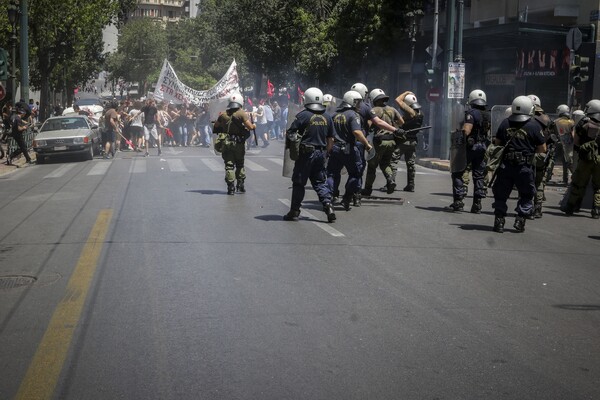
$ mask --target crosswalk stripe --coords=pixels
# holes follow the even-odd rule
[[[282,160],[284,159],[278,158],[267,158],[268,160],[277,164],[280,166],[283,166],[284,161]]]
[[[63,176],[70,170],[75,167],[76,164],[64,164],[51,173],[45,176],[44,175],[44,179],[57,178],[59,178]]]
[[[166,159],[167,162],[169,166],[169,169],[173,172],[188,172],[188,170],[183,163],[184,162],[180,159]]]
[[[104,175],[108,169],[111,165],[111,163],[101,162],[100,163],[96,163],[87,174],[89,176],[93,176]]]
[[[224,166],[222,162],[218,162],[216,159],[210,158],[206,158],[208,159],[201,159],[201,160],[210,170],[215,171],[224,171]]]
[[[132,163],[130,167],[129,173],[146,173],[147,169],[147,166],[146,159],[135,158]]]
[[[332,236],[337,237],[345,237],[345,235],[337,230],[333,228],[327,223],[323,222],[315,221],[313,220],[319,219],[309,212],[302,208],[301,214],[309,217],[314,221],[310,221],[320,228]],[[280,199],[278,200],[288,207],[290,207],[291,202],[287,199]]]
[[[251,171],[260,172],[267,171],[267,169],[256,163],[246,158],[244,162],[244,164],[245,168],[251,170]]]

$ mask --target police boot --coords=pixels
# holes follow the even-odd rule
[[[403,191],[409,192],[413,192],[415,191],[415,187],[414,184],[410,183],[403,188]]]
[[[386,193],[388,194],[392,194],[395,190],[396,186],[396,182],[389,180],[386,186]]]
[[[353,196],[353,206],[356,207],[360,207],[361,205],[361,193],[355,193]]]
[[[591,217],[594,219],[600,219],[600,209],[596,207],[593,207],[591,211]]]
[[[333,206],[329,203],[326,203],[324,206],[324,212],[325,212],[327,216],[328,222],[332,223],[333,222],[336,220],[336,217]]]
[[[364,195],[365,196],[371,196],[372,192],[372,188],[365,188],[361,190],[360,194]]]
[[[460,200],[455,200],[453,203],[446,207],[445,208],[446,211],[456,212],[461,211],[463,211],[464,207],[464,203]]]
[[[569,216],[573,215],[574,211],[574,207],[570,205],[566,202],[565,201],[562,205],[561,203],[560,210],[563,212],[568,216]]]
[[[335,204],[339,202],[339,190],[337,190],[333,192],[332,199],[332,204]]]
[[[501,216],[495,216],[494,225],[493,230],[494,232],[503,233],[504,231],[505,218]]]
[[[482,209],[481,200],[480,198],[475,198],[473,201],[473,203],[470,211],[471,213],[480,214]]]
[[[352,195],[345,194],[342,198],[341,202],[340,202],[344,209],[345,210],[349,212],[352,199]]]
[[[543,214],[542,211],[542,205],[540,204],[536,204],[534,207],[533,217],[539,219],[540,217],[541,219]]]
[[[241,193],[245,193],[246,192],[244,184],[244,180],[243,179],[239,179],[237,182],[237,186],[236,187],[237,191]]]
[[[234,195],[235,191],[235,186],[233,182],[228,182],[227,185],[228,185],[227,194],[230,195]]]
[[[514,223],[514,227],[517,232],[524,232],[525,228],[526,219],[522,216],[517,216]]]
[[[287,214],[283,216],[283,219],[286,221],[298,221],[298,218],[300,214],[300,210],[290,210]]]

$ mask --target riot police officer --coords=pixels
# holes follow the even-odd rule
[[[357,91],[349,91],[344,94],[341,106],[333,118],[335,130],[334,142],[327,165],[327,182],[333,194],[337,193],[341,178],[341,170],[345,167],[348,173],[348,177],[345,187],[345,192],[342,198],[341,203],[345,210],[349,210],[354,194],[359,192],[361,188],[361,183],[362,159],[356,144],[358,142],[362,144],[367,150],[371,150],[371,144],[368,142],[361,129],[361,122],[360,117],[357,112],[359,105],[362,100],[362,96]]]
[[[391,163],[394,176],[394,181],[398,164],[402,156],[404,156],[407,172],[407,184],[402,190],[409,192],[414,192],[415,188],[415,172],[417,138],[418,130],[410,133],[404,141],[398,141],[397,146],[393,154]],[[404,122],[402,129],[406,131],[420,128],[422,126],[424,117],[421,111],[421,106],[418,102],[416,96],[411,92],[405,92],[396,99],[396,102],[404,112],[403,118]]]
[[[222,157],[225,163],[225,181],[227,184],[227,195],[234,195],[236,189],[242,193],[246,191],[244,183],[246,177],[244,165],[245,149],[245,141],[250,135],[250,130],[256,129],[256,125],[251,122],[249,116],[243,109],[244,99],[240,93],[233,93],[230,97],[226,112],[220,114],[214,125],[213,131],[215,134],[226,133],[227,135],[222,151]],[[234,184],[237,179],[237,186]]]
[[[386,180],[386,190],[388,194],[393,193],[396,187],[395,178],[392,168],[392,159],[396,146],[396,135],[386,130],[379,129],[375,131],[373,138],[373,143],[375,147],[375,156],[367,161],[367,170],[364,188],[362,194],[368,196],[372,194],[372,186],[376,177],[376,171],[379,166]],[[385,104],[390,98],[380,89],[373,89],[369,95],[371,101],[373,113],[388,124],[394,126],[402,124],[403,120],[399,112],[392,107]]]
[[[471,213],[480,213],[482,208],[481,203],[481,199],[486,197],[486,188],[484,182],[486,171],[485,157],[490,126],[490,118],[489,113],[486,109],[487,101],[486,93],[478,89],[472,91],[469,95],[468,103],[471,107],[465,113],[465,117],[462,129],[462,133],[466,139],[466,163],[471,166],[474,190],[473,201],[471,209]],[[453,202],[445,209],[449,211],[462,211],[464,206],[463,200],[466,195],[463,178],[464,170],[452,172],[453,190]]]
[[[298,113],[287,132],[287,145],[298,145],[298,156],[295,161],[292,178],[293,187],[290,211],[282,218],[287,221],[295,221],[299,219],[300,209],[305,193],[305,186],[309,178],[313,188],[317,194],[330,223],[335,221],[336,217],[332,204],[332,193],[326,181],[326,162],[327,154],[332,150],[335,132],[331,116],[325,112],[326,108],[323,104],[323,92],[314,86],[306,90],[304,94],[304,103],[305,109]]]
[[[551,124],[553,133],[559,138],[559,142],[556,143],[557,153],[560,153],[562,157],[562,167],[563,171],[562,178],[562,183],[567,186],[568,182],[569,172],[572,174],[574,170],[573,167],[573,133],[575,123],[570,117],[570,109],[566,104],[562,104],[557,107],[556,113],[559,115]],[[554,160],[551,160],[547,170],[546,183],[551,179],[554,164]]]
[[[508,209],[507,202],[514,185],[516,186],[519,196],[516,209],[517,215],[513,226],[519,232],[523,232],[525,228],[526,217],[533,212],[533,198],[535,194],[533,162],[534,154],[545,152],[545,141],[539,124],[533,119],[534,109],[533,101],[526,96],[519,96],[512,101],[512,114],[499,125],[494,141],[496,145],[505,146],[500,165],[496,168],[492,189],[495,198],[493,205],[495,217],[493,230],[500,233],[504,231],[505,218]]]
[[[364,100],[360,105],[358,112],[361,117],[361,121],[363,133],[366,137],[370,129],[369,122],[376,127],[380,129],[395,133],[400,136],[403,135],[403,131],[387,123],[377,116],[372,110],[371,104]],[[351,90],[354,90],[360,93],[363,99],[367,99],[369,92],[366,86],[362,83],[356,83],[352,85]],[[363,168],[361,172],[361,178],[366,166],[366,160],[364,157],[364,149],[361,143],[357,144],[363,161]],[[360,193],[357,193],[354,197],[353,202],[354,206],[361,206],[361,200]]]
[[[588,183],[591,177],[594,193],[593,206],[591,212],[592,219],[600,219],[600,154],[599,150],[600,134],[600,100],[594,99],[587,103],[584,111],[585,117],[579,121],[575,128],[574,149],[578,154],[578,161],[577,166],[572,176],[570,189],[570,194],[566,202],[561,206],[561,210],[568,215],[572,215],[579,205],[584,197]]]

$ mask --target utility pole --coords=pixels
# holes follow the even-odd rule
[[[452,113],[452,105],[453,99],[448,99],[448,64],[454,60],[454,34],[456,18],[456,0],[447,0],[446,5],[446,13],[447,17],[446,24],[446,53],[444,71],[444,82],[443,86],[445,95],[443,117],[441,143],[441,159],[449,159],[449,152],[450,132],[453,118]]]
[[[28,0],[20,0],[20,60],[21,84],[20,86],[21,98],[28,102],[29,96],[29,64],[28,41]]]
[[[431,68],[435,71],[437,64],[438,38],[439,16],[439,0],[435,0],[434,14],[433,27],[433,40],[431,58],[432,56],[432,61]],[[433,157],[434,143],[434,129],[430,129],[428,133],[428,143],[427,154],[429,158]],[[435,121],[435,107],[434,102],[430,101],[429,108],[429,125],[434,127]]]

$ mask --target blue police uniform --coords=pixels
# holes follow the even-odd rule
[[[464,123],[473,125],[470,135],[467,138],[467,165],[471,165],[474,189],[474,204],[477,204],[481,199],[486,197],[486,191],[484,181],[486,170],[485,154],[487,147],[487,134],[489,117],[487,117],[487,111],[475,107],[465,112],[465,116]],[[463,177],[464,171],[461,171],[452,173],[453,191],[453,197],[455,201],[461,201],[466,195],[467,189],[464,184]],[[479,210],[471,210],[476,213]]]
[[[305,186],[309,178],[326,212],[331,205],[332,197],[331,191],[327,183],[326,169],[327,147],[328,138],[333,138],[335,134],[334,126],[331,116],[323,112],[318,112],[305,109],[297,114],[287,133],[297,132],[301,135],[299,156],[294,165],[292,179],[293,185],[291,205],[291,211],[299,212],[305,193]]]
[[[349,204],[350,200],[354,194],[359,192],[361,188],[361,175],[364,168],[359,148],[357,146],[358,142],[353,132],[361,129],[361,119],[358,113],[352,108],[340,108],[334,117],[333,121],[335,129],[334,144],[328,161],[327,170],[327,183],[332,193],[337,195],[341,179],[341,170],[345,166],[348,173],[348,177],[345,187],[345,193],[342,202],[345,209],[349,209]]]
[[[532,164],[536,147],[544,144],[545,140],[539,124],[532,118],[523,122],[512,121],[506,118],[497,129],[496,137],[502,145],[506,145],[501,163],[498,168],[496,178],[492,188],[494,196],[493,208],[495,216],[503,218],[507,213],[508,208],[506,204],[514,185],[516,186],[519,196],[516,211],[523,224],[522,229],[515,227],[520,231],[524,230],[524,218],[531,214],[533,210],[533,201],[536,191],[534,180],[534,168]]]

